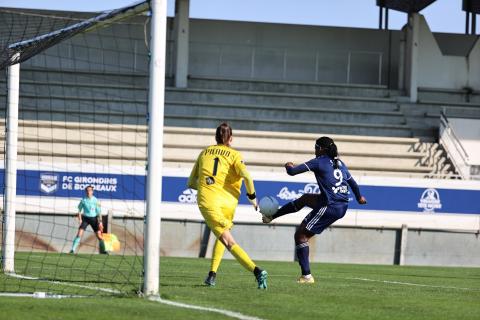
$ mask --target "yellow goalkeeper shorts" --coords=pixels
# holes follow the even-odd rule
[[[226,230],[230,230],[233,226],[233,219],[236,207],[236,203],[235,206],[209,207],[211,208],[199,207],[201,213],[204,218],[207,225],[215,235],[218,239]]]

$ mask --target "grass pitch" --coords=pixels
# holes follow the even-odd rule
[[[480,268],[407,267],[339,264],[311,264],[316,283],[312,285],[298,285],[295,281],[300,271],[295,262],[263,262],[259,264],[269,271],[269,288],[265,291],[257,290],[253,276],[245,271],[234,261],[224,261],[219,271],[216,288],[209,288],[201,285],[209,267],[209,259],[161,258],[161,295],[164,299],[201,306],[224,309],[264,319],[479,319],[480,309]],[[224,315],[209,312],[183,309],[141,299],[134,296],[139,284],[138,274],[141,264],[132,258],[95,256],[91,259],[60,255],[43,255],[43,276],[46,271],[74,285],[79,284],[83,287],[73,287],[43,281],[11,279],[0,275],[0,289],[11,291],[60,291],[65,294],[93,294],[82,286],[93,286],[122,290],[126,295],[119,297],[98,297],[63,299],[41,299],[0,297],[1,318],[10,319],[124,319],[148,319],[153,318],[174,319],[225,319]],[[103,272],[96,272],[94,279],[86,279],[80,270],[98,270],[103,267]],[[108,269],[117,265],[121,271],[116,273]],[[133,275],[128,284],[124,284],[127,275]],[[17,264],[21,270],[23,259],[19,259]],[[72,264],[77,272],[69,273]],[[37,264],[31,271],[38,270]],[[105,276],[96,276],[105,272]],[[24,271],[29,271],[24,265]]]

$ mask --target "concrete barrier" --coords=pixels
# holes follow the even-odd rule
[[[478,232],[473,232],[446,230],[426,230],[415,228],[409,229],[407,233],[402,232],[402,228],[361,227],[334,225],[310,240],[310,259],[315,262],[378,264],[397,264],[414,265],[451,266],[480,266],[480,257],[477,253],[480,249],[480,238]],[[79,223],[72,216],[63,216],[43,214],[27,214],[17,213],[16,252],[68,252]],[[256,260],[295,261],[293,235],[297,225],[268,225],[237,222],[233,230],[237,242]],[[161,256],[196,257],[201,256],[203,235],[205,231],[205,224],[199,220],[173,219],[163,219],[162,223],[161,246]],[[121,251],[113,254],[134,255],[143,256],[143,218],[114,218],[112,222],[112,231],[118,238],[121,243]],[[91,230],[86,231],[79,249],[82,254],[98,254],[97,241]],[[211,235],[207,245],[205,257],[210,258],[215,238]],[[231,255],[226,251],[225,258],[232,259]],[[402,239],[406,233],[409,241]]]

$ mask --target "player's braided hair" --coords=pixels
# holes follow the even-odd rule
[[[218,144],[229,145],[229,142],[231,137],[233,133],[232,129],[229,124],[224,122],[219,126],[217,127],[215,137],[216,141]]]
[[[339,165],[338,164],[339,159],[338,156],[338,150],[336,145],[332,139],[328,137],[324,136],[316,140],[316,147],[320,148],[321,150],[325,150],[325,154],[330,158],[332,159],[334,168],[338,169]]]

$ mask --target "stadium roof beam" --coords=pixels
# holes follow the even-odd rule
[[[463,0],[462,9],[462,10],[466,12],[465,34],[476,34],[476,15],[480,13],[480,0]]]
[[[377,6],[399,11],[407,13],[417,13],[419,12],[437,0],[377,0]]]
[[[391,9],[407,13],[417,13],[437,0],[377,0],[377,5],[379,8],[379,29],[383,29],[388,30],[388,21],[389,9]]]
[[[381,5],[381,3],[384,1],[378,0],[377,0],[377,4],[379,7],[379,29],[383,29],[388,30],[388,29],[389,9]]]
[[[411,102],[416,102],[418,98],[418,88],[417,69],[419,33],[419,17],[418,12],[422,10],[437,0],[377,0],[377,7],[378,5],[380,10],[379,19],[379,29],[388,29],[388,10],[391,9],[398,11],[404,12],[408,14],[407,28],[405,30],[404,56],[403,61],[404,74],[402,75],[403,79],[400,85],[406,92]],[[385,23],[383,27],[383,18],[382,11],[385,10]]]
[[[174,83],[176,87],[183,88],[187,87],[189,63],[189,12],[190,0],[176,0],[175,5],[174,30],[175,48]]]

